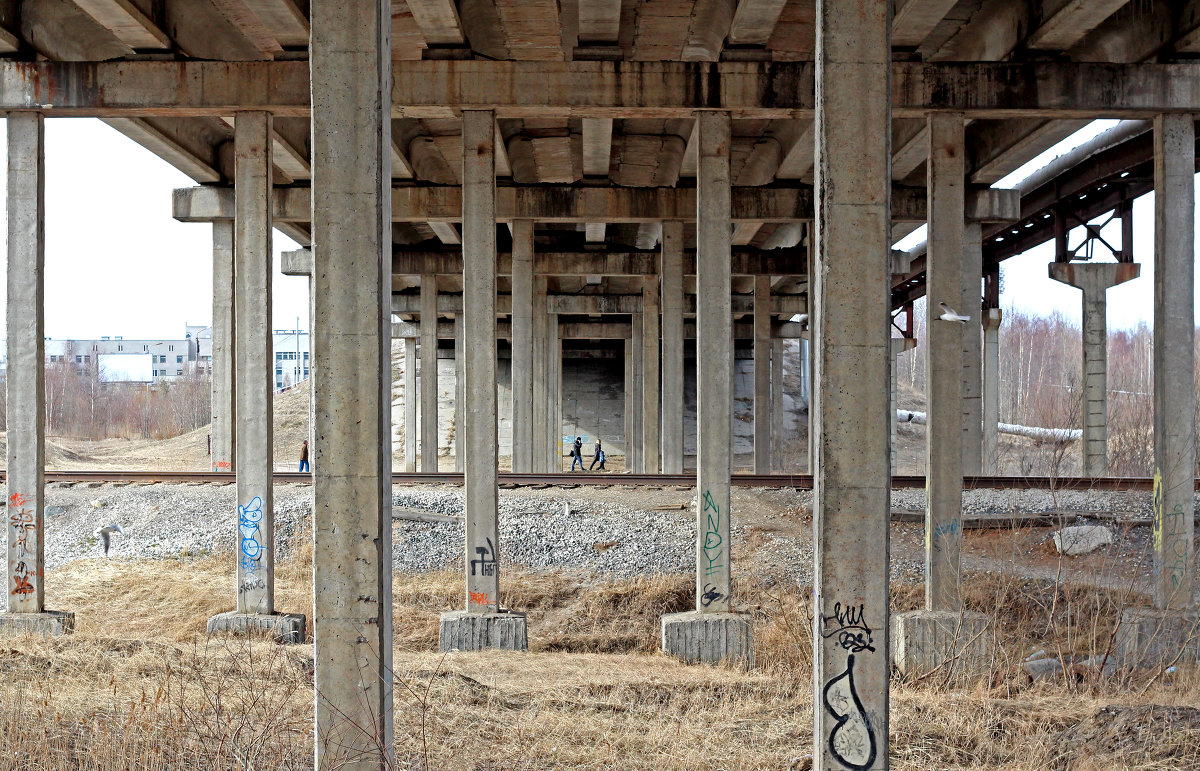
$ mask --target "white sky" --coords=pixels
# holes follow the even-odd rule
[[[92,119],[51,119],[46,121],[46,336],[60,339],[120,335],[131,338],[181,338],[185,324],[211,323],[211,228],[206,224],[182,224],[171,218],[171,190],[195,184],[179,171],[100,121]],[[1047,314],[1057,310],[1078,323],[1081,312],[1079,291],[1048,279],[1046,264],[1053,259],[1053,244],[1047,243],[1003,263],[1004,286],[1003,307]],[[1142,264],[1142,278],[1113,289],[1108,294],[1109,327],[1114,329],[1152,323],[1153,193],[1135,202],[1135,259]],[[276,230],[273,314],[273,328],[308,328],[307,279],[279,274],[279,252],[298,246]],[[1116,123],[1099,120],[995,185],[1009,187],[1049,161]],[[906,248],[925,240],[923,227],[900,243]],[[6,122],[0,119],[0,159],[6,156]],[[1119,226],[1114,224],[1113,243],[1119,242]],[[0,194],[0,214],[7,197]],[[0,191],[7,183],[0,173]],[[0,226],[0,241],[7,231]]]
[[[212,316],[212,242],[210,225],[181,223],[171,218],[171,190],[196,184],[169,164],[97,119],[46,119],[46,276],[45,335],[52,338],[89,338],[112,334],[132,338],[183,338],[185,324],[210,324]],[[298,316],[302,329],[308,326],[307,278],[279,274],[279,251],[299,248],[292,240],[275,230],[273,241],[275,256],[273,327],[293,329]],[[6,121],[0,120],[0,157],[6,162]],[[4,212],[7,195],[0,195],[0,212]],[[0,173],[0,189],[6,188],[7,178]],[[6,227],[0,227],[0,240],[6,239]],[[6,267],[0,259],[0,276]]]

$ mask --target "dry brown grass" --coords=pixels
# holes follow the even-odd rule
[[[461,603],[461,579],[451,572],[395,577],[397,768],[422,768],[427,746],[430,769],[788,769],[791,759],[811,753],[811,594],[773,576],[741,575],[738,602],[754,614],[757,667],[751,671],[681,665],[656,653],[659,615],[694,603],[691,581],[678,575],[587,584],[562,575],[508,574],[504,603],[530,612],[531,652],[435,655],[438,614]],[[57,640],[5,639],[0,648],[0,769],[240,769],[311,768],[312,650],[257,641],[203,639],[204,619],[231,606],[233,556],[154,562],[80,561],[47,576],[54,605],[76,611],[79,632]],[[1200,721],[1166,724],[1149,712],[1140,724],[1088,727],[1103,705],[1194,705],[1200,702],[1200,679],[1195,673],[1029,683],[1015,665],[1034,646],[1085,653],[1101,645],[1123,599],[1116,591],[1039,583],[997,574],[969,581],[968,604],[1002,619],[994,674],[965,688],[949,689],[935,677],[916,684],[896,681],[892,691],[892,767],[899,769],[1200,769]],[[310,605],[311,548],[299,547],[277,572],[278,606],[304,612]],[[892,605],[898,609],[919,605],[918,587],[896,586]]]

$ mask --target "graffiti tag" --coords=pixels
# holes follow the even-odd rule
[[[719,562],[724,556],[723,538],[720,533],[721,517],[721,512],[710,491],[705,491],[703,498],[702,514],[707,514],[705,521],[705,529],[702,542],[702,553],[706,562],[704,571],[706,576],[716,573],[725,565]]]
[[[470,565],[471,575],[494,576],[496,573],[497,562],[495,552],[494,545],[491,539],[487,538],[487,547],[476,547],[477,558],[470,561]]]
[[[876,743],[869,717],[856,690],[854,679],[855,656],[852,652],[847,657],[847,665],[844,672],[827,681],[822,694],[824,706],[837,722],[828,736],[828,747],[835,759],[845,766],[856,771],[864,771],[873,765],[877,752]]]
[[[240,562],[242,569],[248,573],[252,574],[258,569],[258,561],[264,549],[259,539],[260,528],[259,524],[262,519],[262,500],[257,495],[248,505],[238,505],[239,521],[240,547],[241,557]]]

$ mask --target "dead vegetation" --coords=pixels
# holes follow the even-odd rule
[[[660,614],[692,607],[695,589],[687,577],[666,576],[588,584],[564,575],[511,573],[506,576],[504,602],[530,615],[529,654],[435,655],[438,615],[462,602],[461,578],[451,572],[395,576],[396,767],[403,769],[736,769],[786,769],[811,751],[811,593],[768,573],[739,574],[737,604],[754,614],[757,667],[752,671],[680,665],[656,652]],[[48,575],[49,597],[77,614],[79,632],[60,640],[4,639],[0,646],[0,769],[311,769],[312,655],[310,647],[202,637],[206,618],[230,607],[233,556],[155,562],[79,561]],[[1019,665],[1035,647],[1061,655],[1091,655],[1105,647],[1118,614],[1131,598],[1118,590],[995,574],[970,577],[966,604],[1000,621],[993,673],[965,688],[951,689],[937,677],[893,682],[891,728],[892,767],[899,769],[1200,769],[1200,720],[1191,707],[1200,701],[1200,675],[1187,671],[1060,677],[1032,682]],[[304,612],[311,604],[311,548],[305,540],[277,569],[277,606]],[[896,585],[893,609],[918,607],[921,587]]]

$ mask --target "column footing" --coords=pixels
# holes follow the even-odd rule
[[[661,616],[662,651],[667,655],[680,659],[689,664],[718,664],[726,662],[747,669],[752,668],[754,663],[752,625],[748,614],[728,613],[709,613],[698,611],[681,612]]]
[[[1200,610],[1179,611],[1160,610],[1151,608],[1131,608],[1123,611],[1114,643],[1114,652],[1123,665],[1133,667],[1153,667],[1181,663],[1200,663]]]
[[[492,649],[525,652],[528,648],[526,615],[522,613],[508,612],[480,614],[460,610],[444,612],[441,616],[439,627],[439,652],[477,652]]]
[[[276,642],[284,644],[299,644],[304,642],[306,630],[306,617],[302,614],[260,614],[231,611],[214,616],[207,621],[207,633],[210,637],[215,634],[248,635],[270,635]]]
[[[991,617],[981,613],[962,611],[936,611],[922,610],[894,614],[891,620],[891,655],[894,667],[901,674],[910,678],[919,678],[938,670],[934,676],[937,680],[959,685],[988,673],[993,657],[994,630]]]
[[[0,613],[0,636],[13,636],[29,634],[52,637],[73,633],[75,626],[75,613],[68,611],[44,611],[38,613],[10,612]]]

